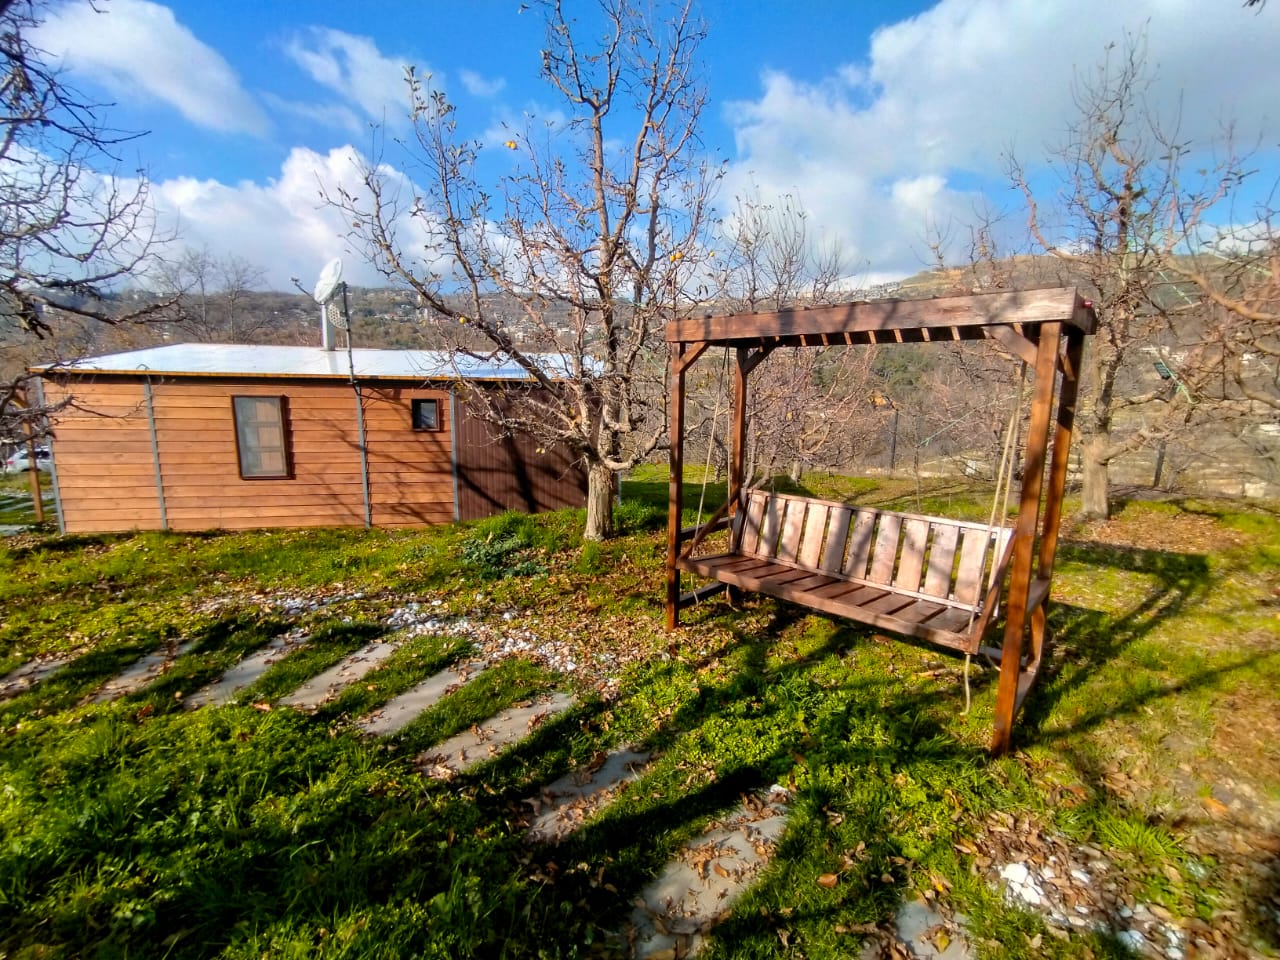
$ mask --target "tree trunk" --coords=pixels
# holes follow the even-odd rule
[[[587,516],[583,536],[584,540],[593,541],[601,541],[611,538],[614,532],[613,517],[614,488],[613,483],[613,472],[601,463],[590,463],[588,469]]]
[[[1108,460],[1104,458],[1105,437],[1088,437],[1081,442],[1081,460],[1083,473],[1081,517],[1088,519],[1107,519],[1109,515],[1109,491]]]

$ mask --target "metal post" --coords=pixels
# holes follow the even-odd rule
[[[166,505],[154,407],[153,393],[150,378],[146,377],[144,381],[144,393],[146,402],[154,471],[159,517],[162,530],[168,530]]]

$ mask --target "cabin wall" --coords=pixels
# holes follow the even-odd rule
[[[452,416],[449,391],[416,387],[364,388],[364,413],[368,443],[369,476],[374,526],[385,527],[446,523],[455,520]],[[412,424],[412,399],[434,399],[438,401],[440,427],[439,431],[414,431]]]
[[[365,525],[366,515],[355,393],[347,382],[281,379],[154,378],[150,385],[163,500],[158,493],[145,384],[133,378],[93,378],[45,385],[51,402],[73,390],[78,409],[65,411],[55,419],[54,453],[66,531],[83,532],[168,528],[178,530]],[[418,525],[451,521],[455,517],[449,392],[420,386],[361,387],[367,440],[372,524],[379,526]],[[238,395],[287,397],[292,476],[287,479],[244,479],[240,477],[231,397]],[[438,399],[442,418],[439,432],[413,431],[410,402],[415,398]]]
[[[65,409],[54,419],[55,435],[52,445],[58,494],[66,532],[71,533],[142,529],[158,529],[162,526],[144,384],[137,380],[96,382],[87,390],[76,384],[74,391],[76,406]],[[65,383],[44,381],[45,402],[55,407],[69,397]]]
[[[480,518],[509,510],[531,513],[586,506],[587,472],[570,449],[562,445],[543,449],[534,438],[524,434],[510,435],[485,420],[479,404],[460,399],[458,432],[458,498],[460,520]]]
[[[356,394],[348,382],[283,378],[163,377],[104,376],[45,382],[46,397],[55,404],[73,392],[76,405],[55,417],[53,446],[64,526],[67,532],[104,532],[137,529],[186,530],[365,525],[366,509],[361,467]],[[483,517],[509,510],[533,512],[585,505],[586,473],[566,448],[541,449],[531,437],[502,435],[468,402],[453,403],[450,390],[386,382],[361,386],[361,406],[366,432],[370,515],[374,527],[417,526]],[[244,479],[240,477],[232,396],[284,396],[287,400],[292,476],[286,479]],[[412,403],[414,399],[436,399],[440,418],[438,431],[413,430]],[[454,436],[458,438],[455,471]]]

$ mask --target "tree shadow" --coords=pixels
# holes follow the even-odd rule
[[[1062,701],[1137,642],[1205,596],[1213,583],[1208,557],[1198,554],[1185,554],[1080,541],[1063,541],[1059,550],[1059,563],[1075,562],[1097,571],[1115,571],[1147,577],[1150,585],[1135,603],[1115,614],[1050,599],[1048,627],[1052,639],[1045,669],[1025,707],[1020,722],[1022,743],[1042,742],[1044,724]],[[1140,703],[1119,704],[1113,709],[1100,704],[1085,718],[1071,726],[1072,732],[1097,726],[1116,713],[1137,709]]]

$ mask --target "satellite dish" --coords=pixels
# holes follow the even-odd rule
[[[316,283],[313,295],[315,300],[322,304],[327,304],[338,289],[342,279],[342,258],[334,258],[323,269]]]

